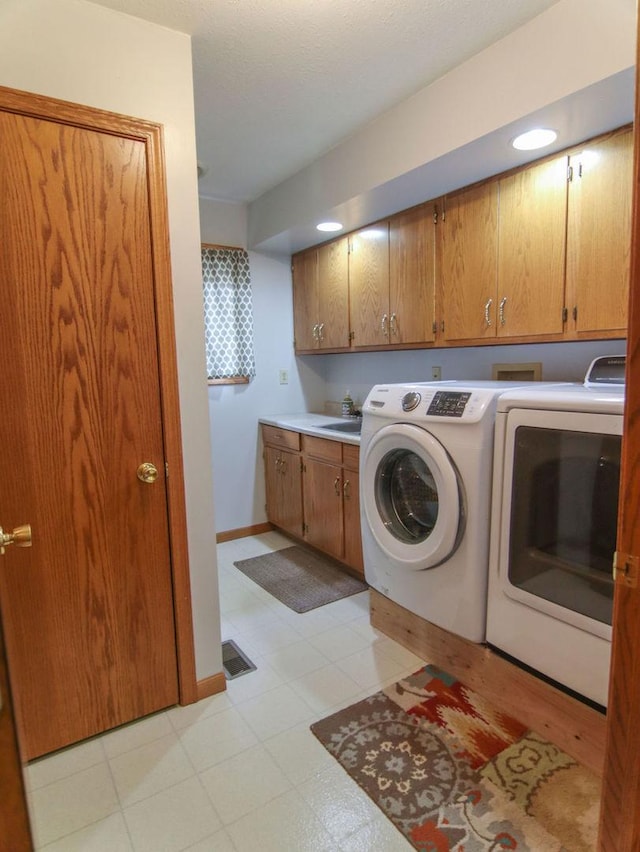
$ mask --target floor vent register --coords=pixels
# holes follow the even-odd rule
[[[227,680],[233,679],[249,672],[256,670],[256,666],[238,647],[232,640],[227,640],[222,643],[223,666],[224,673]]]

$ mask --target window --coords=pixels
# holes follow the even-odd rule
[[[207,377],[210,384],[240,383],[249,381],[255,377],[255,362],[253,342],[253,324],[252,295],[248,252],[239,248],[202,245],[202,265],[204,300]]]

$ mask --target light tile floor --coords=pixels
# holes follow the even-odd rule
[[[35,762],[26,769],[36,847],[51,852],[262,852],[399,852],[412,848],[310,733],[308,725],[419,668],[423,661],[369,626],[367,591],[304,614],[295,614],[235,569],[233,561],[288,546],[292,542],[275,532],[218,545],[223,639],[233,639],[257,666],[257,670],[230,681],[226,692],[190,706],[172,708]]]

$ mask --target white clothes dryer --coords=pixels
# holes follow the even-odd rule
[[[485,634],[494,424],[497,398],[503,393],[523,384],[503,382],[429,382],[373,386],[364,404],[360,448],[361,522],[365,576],[371,587],[422,618],[474,642],[483,642]]]
[[[624,356],[597,358],[590,367],[584,384],[533,388],[506,393],[498,401],[494,474],[487,631],[488,643],[564,687],[602,706],[607,704],[611,644],[613,588],[612,567],[616,538],[624,401]]]

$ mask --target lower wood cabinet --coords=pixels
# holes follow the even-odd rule
[[[360,525],[359,488],[359,447],[353,445],[263,425],[267,517],[274,525],[339,560],[358,573],[364,574]]]
[[[299,433],[263,425],[263,429],[267,517],[272,524],[297,537],[303,537],[302,476]]]

